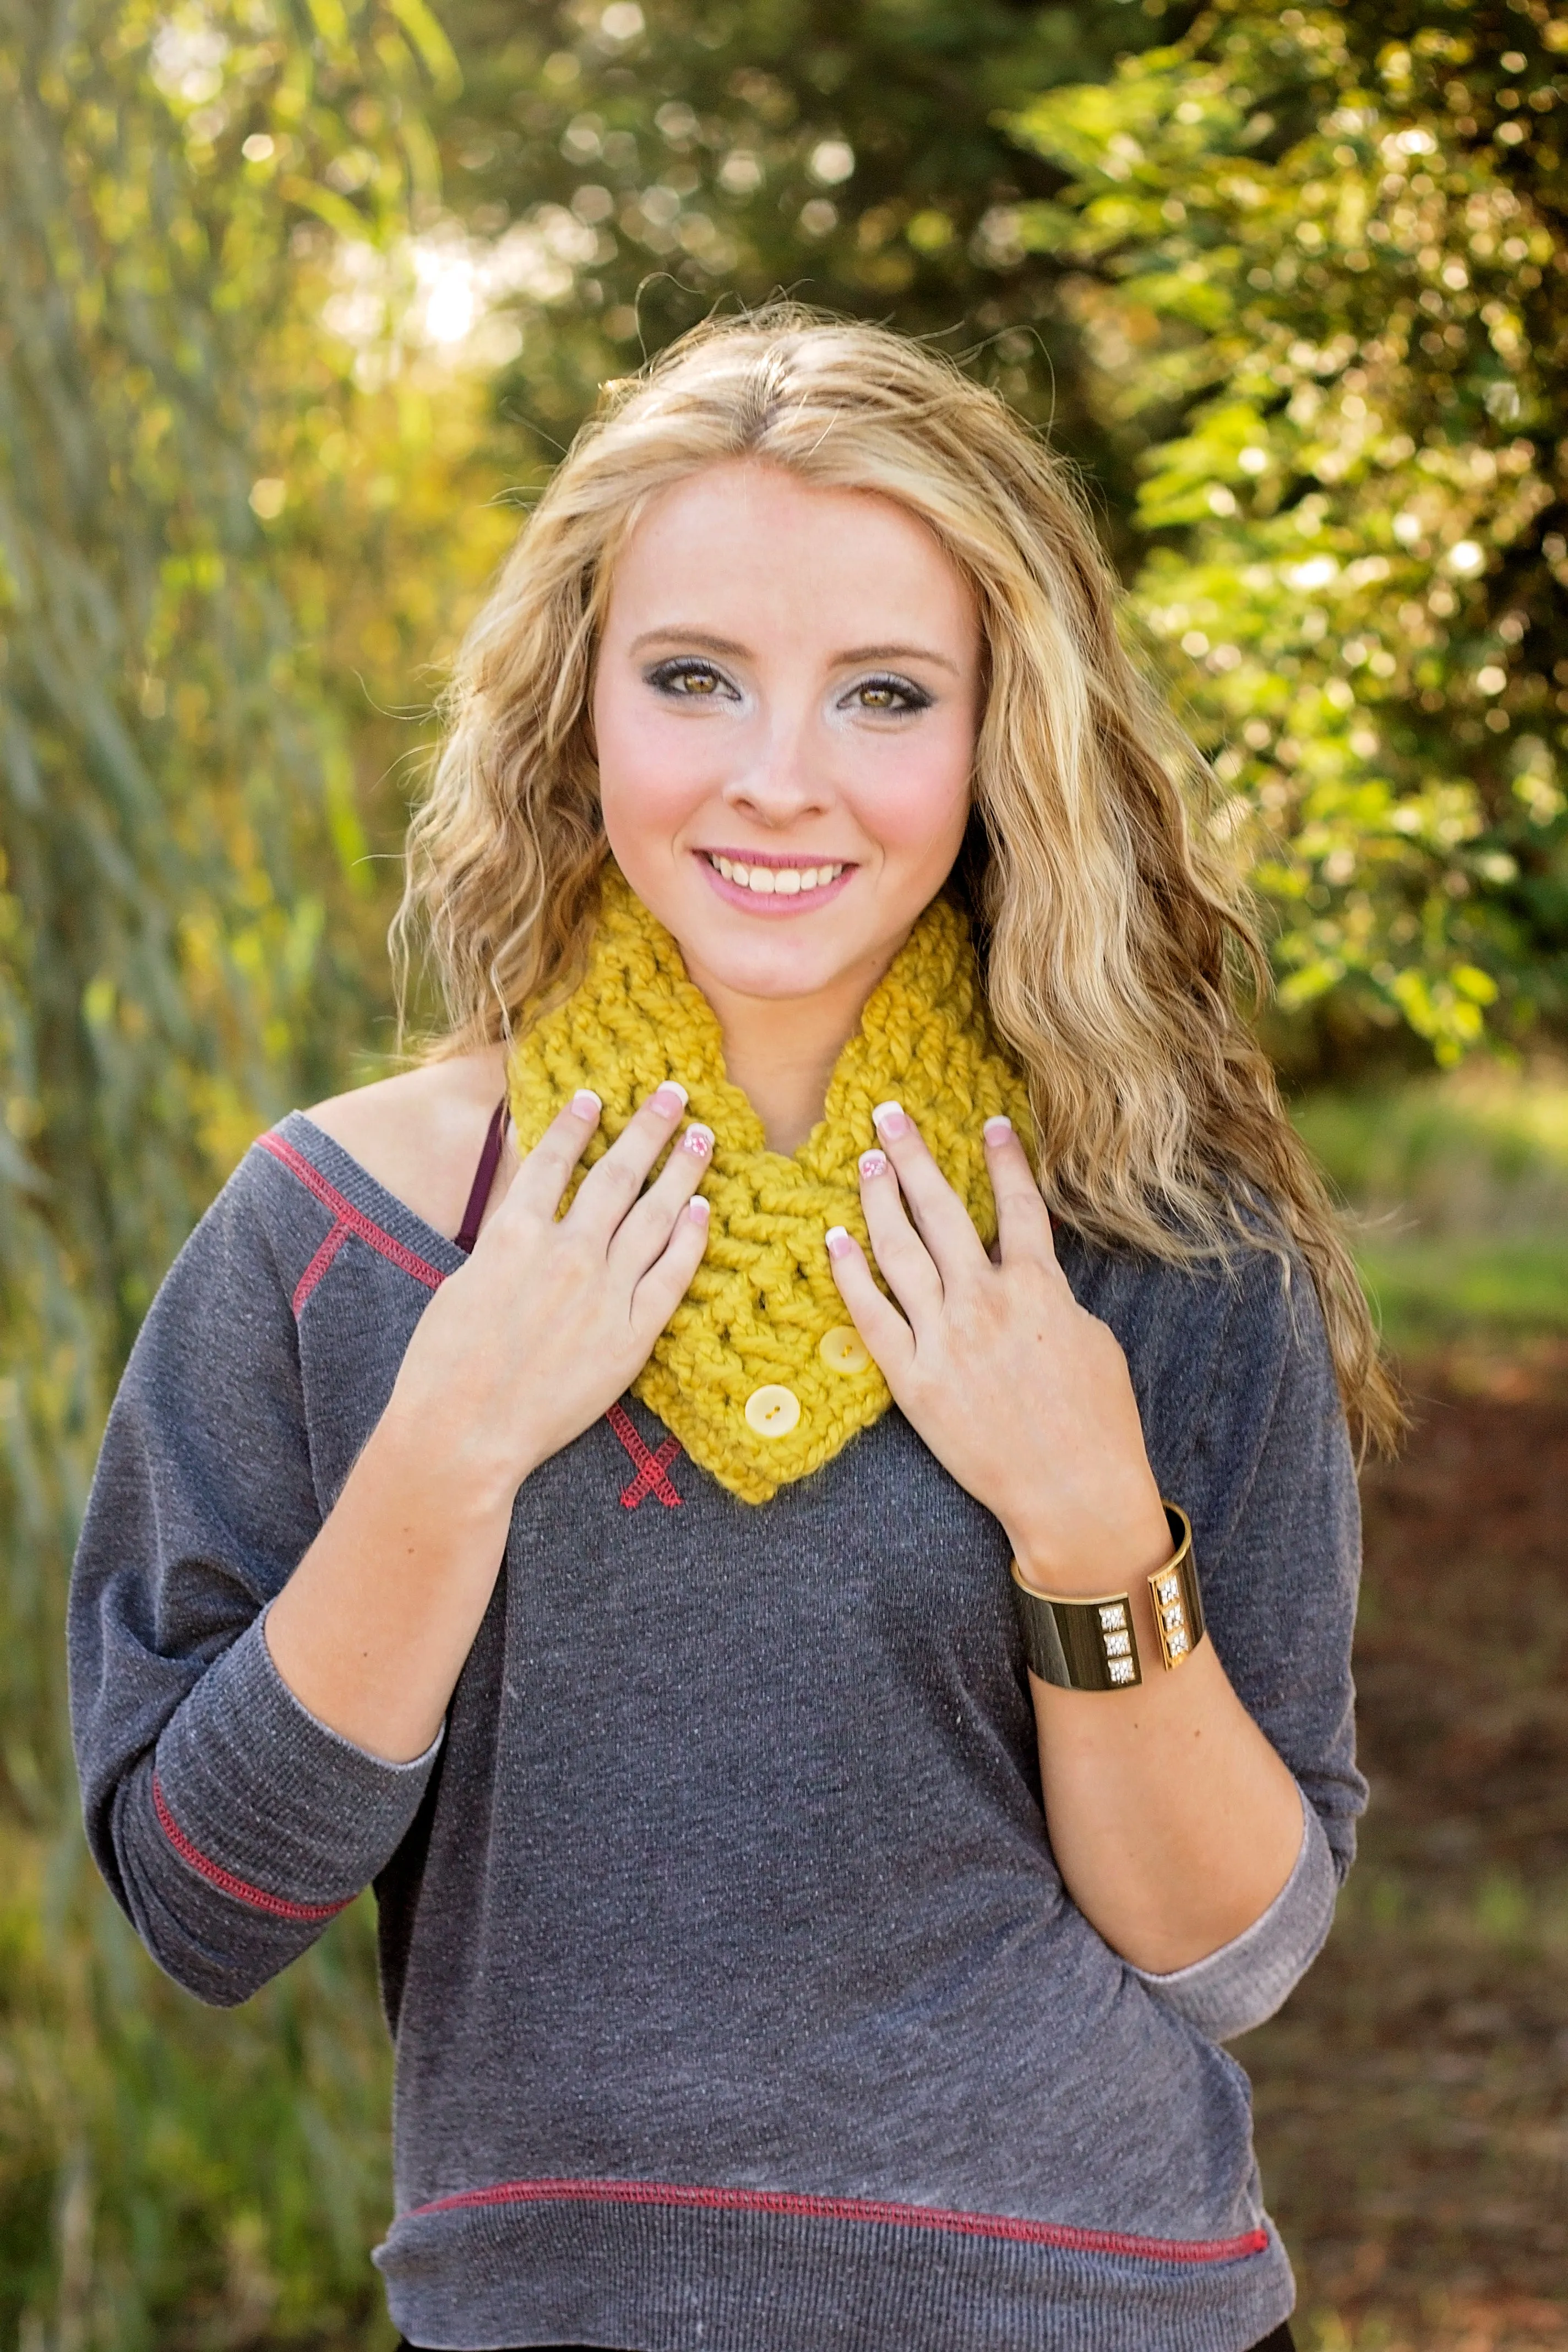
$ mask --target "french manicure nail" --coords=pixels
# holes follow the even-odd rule
[[[1014,1131],[1010,1118],[1004,1115],[995,1115],[984,1121],[983,1133],[987,1141],[998,1141]]]
[[[824,1242],[830,1259],[839,1259],[850,1250],[851,1239],[846,1228],[837,1225],[826,1229]]]
[[[710,1223],[710,1203],[700,1194],[695,1194],[687,1204],[687,1212],[693,1221],[704,1227]]]
[[[673,1115],[677,1110],[684,1108],[689,1099],[688,1090],[677,1081],[666,1080],[655,1090],[654,1100],[667,1115]]]
[[[714,1144],[713,1130],[700,1123],[693,1123],[686,1129],[680,1139],[680,1148],[703,1160],[710,1158]]]
[[[872,1114],[873,1125],[879,1136],[896,1139],[902,1136],[908,1129],[910,1121],[900,1104],[896,1101],[887,1101],[874,1108]]]
[[[880,1150],[868,1150],[860,1156],[858,1162],[858,1172],[863,1179],[874,1178],[887,1171],[888,1162],[885,1156]]]
[[[601,1098],[591,1089],[583,1088],[575,1091],[571,1107],[574,1115],[586,1119],[596,1119],[602,1108]]]

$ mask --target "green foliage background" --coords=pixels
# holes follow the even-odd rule
[[[1182,8],[1107,0],[1035,9],[1003,0],[0,0],[0,2347],[80,2348],[382,2340],[364,2256],[384,2212],[384,2061],[362,1912],[238,2019],[211,2020],[155,1977],[86,1867],[75,1829],[58,1632],[65,1577],[105,1402],[142,1309],[181,1238],[257,1128],[368,1068],[391,1045],[384,949],[407,762],[423,746],[441,665],[535,485],[610,376],[713,307],[780,289],[939,338],[1076,457],[1132,591],[1131,619],[1216,764],[1218,826],[1252,875],[1281,983],[1268,1034],[1289,1074],[1321,1080],[1561,1035],[1568,992],[1565,370],[1568,19],[1539,0]]]

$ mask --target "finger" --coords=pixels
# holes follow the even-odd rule
[[[879,1144],[893,1165],[911,1218],[945,1285],[965,1276],[977,1274],[986,1265],[985,1252],[965,1206],[942,1174],[910,1115],[896,1101],[879,1104],[872,1115]]]
[[[649,1349],[685,1296],[706,1248],[710,1224],[709,1203],[699,1195],[689,1200],[678,1215],[667,1245],[637,1283],[632,1296],[631,1315],[633,1329]]]
[[[579,1089],[566,1108],[556,1116],[533,1149],[522,1156],[517,1172],[497,1213],[498,1220],[510,1207],[513,1216],[529,1212],[545,1221],[552,1220],[583,1152],[598,1124],[602,1108],[599,1097],[590,1089]]]
[[[640,1195],[651,1167],[668,1144],[688,1100],[686,1089],[674,1080],[666,1080],[646,1098],[618,1137],[584,1179],[567,1215],[579,1225],[600,1232],[605,1244]]]
[[[862,1249],[847,1229],[837,1226],[827,1229],[825,1243],[836,1285],[858,1334],[892,1386],[912,1362],[916,1346],[909,1325],[877,1286]]]
[[[618,1227],[608,1251],[608,1266],[632,1283],[639,1279],[668,1244],[678,1219],[711,1163],[714,1141],[712,1129],[696,1121],[683,1129],[657,1181],[646,1190]]]
[[[1057,1264],[1050,1219],[1026,1154],[1010,1120],[999,1115],[985,1121],[984,1130],[987,1165],[996,1208],[999,1252],[1002,1261],[1029,1258],[1054,1267]]]
[[[875,1258],[898,1302],[912,1323],[941,1310],[943,1297],[941,1276],[925,1245],[906,1215],[896,1176],[884,1152],[872,1150],[860,1158],[861,1201]]]

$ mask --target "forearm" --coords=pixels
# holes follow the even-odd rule
[[[433,1296],[405,1357],[390,1402],[325,1524],[267,1617],[268,1647],[287,1686],[320,1721],[374,1756],[396,1762],[420,1756],[434,1738],[493,1592],[517,1490],[534,1467],[589,1426],[636,1375],[688,1286],[706,1243],[707,1207],[691,1197],[712,1152],[712,1131],[698,1124],[687,1129],[652,1184],[643,1186],[685,1105],[685,1089],[668,1082],[653,1094],[588,1175],[565,1216],[558,1214],[568,1181],[598,1119],[598,1097],[578,1095],[523,1163],[466,1266]]]
[[[517,1475],[475,1450],[462,1433],[395,1394],[360,1456],[330,1516],[266,1619],[266,1636],[271,1657],[288,1688],[319,1721],[374,1756],[399,1763],[422,1755],[437,1734],[453,1689],[487,1609],[502,1560]]]
[[[1135,1967],[1161,1974],[1184,1968],[1242,1934],[1270,1906],[1289,1876],[1302,1844],[1301,1799],[1294,1778],[1234,1694],[1211,1641],[1206,1640],[1173,1673],[1147,1664],[1160,1656],[1146,1584],[1139,1578],[1131,1586],[1135,1624],[1146,1679],[1132,1689],[1101,1693],[1057,1689],[1031,1676],[1047,1823],[1058,1868],[1076,1903],[1108,1943]]]

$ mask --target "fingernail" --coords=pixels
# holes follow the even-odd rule
[[[1014,1131],[1011,1120],[1004,1115],[995,1115],[984,1121],[983,1133],[988,1142],[998,1141]]]
[[[844,1227],[837,1225],[827,1229],[825,1234],[825,1243],[827,1253],[831,1259],[840,1258],[847,1253],[851,1246],[851,1238]]]
[[[713,1131],[704,1124],[693,1123],[686,1129],[680,1139],[680,1148],[703,1160],[710,1158],[714,1144]]]
[[[666,1080],[656,1089],[652,1099],[665,1115],[673,1116],[679,1110],[684,1108],[689,1099],[688,1090],[677,1081]]]
[[[869,1150],[860,1156],[858,1162],[858,1172],[863,1179],[869,1179],[884,1174],[889,1164],[884,1154],[879,1150]]]
[[[900,1104],[896,1101],[889,1101],[877,1106],[872,1112],[873,1125],[879,1136],[895,1139],[903,1136],[910,1125],[910,1121]]]
[[[693,1221],[705,1227],[709,1223],[710,1212],[709,1202],[700,1194],[696,1194],[687,1204],[687,1212]]]
[[[602,1109],[601,1098],[592,1090],[584,1088],[577,1090],[573,1098],[571,1107],[574,1115],[588,1120],[596,1119]]]

